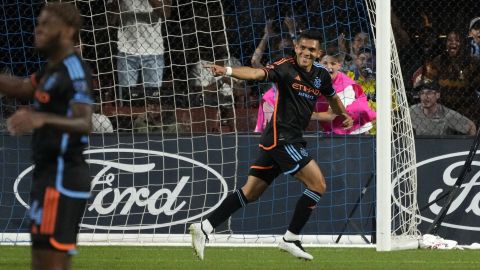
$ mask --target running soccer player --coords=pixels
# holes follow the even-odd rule
[[[59,3],[48,4],[41,10],[35,30],[35,46],[38,51],[46,56],[48,60],[46,65],[28,79],[0,75],[0,93],[13,97],[33,100],[33,109],[20,109],[6,121],[8,130],[12,135],[22,135],[33,131],[32,145],[34,167],[29,211],[32,246],[32,269],[71,269],[71,256],[75,251],[79,226],[90,191],[90,181],[89,170],[82,153],[88,140],[87,136],[91,129],[92,100],[90,94],[92,81],[91,74],[74,49],[82,22],[79,12],[73,4]]]
[[[325,179],[318,165],[309,155],[305,149],[306,145],[303,134],[311,118],[316,120],[316,114],[313,109],[318,97],[322,95],[326,97],[334,113],[343,119],[343,126],[347,129],[352,128],[352,118],[347,114],[343,105],[332,86],[331,78],[327,70],[314,61],[320,56],[320,34],[313,31],[304,31],[300,35],[295,46],[295,58],[283,58],[264,68],[238,67],[224,67],[216,65],[206,65],[217,76],[230,76],[244,80],[266,80],[274,82],[278,91],[272,120],[267,124],[261,136],[259,157],[251,166],[246,184],[228,196],[214,212],[203,222],[191,224],[189,228],[192,238],[192,245],[198,257],[203,260],[205,244],[209,234],[236,211],[248,203],[256,200],[267,188],[280,173],[292,175],[304,184],[306,188],[296,205],[292,219],[287,231],[279,245],[280,249],[287,251],[296,257],[312,261],[313,256],[305,251],[301,244],[299,235],[319,200],[326,189]]]

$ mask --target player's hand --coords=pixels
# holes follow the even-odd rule
[[[11,116],[7,121],[7,128],[10,133],[11,134],[16,136],[25,134],[34,130],[35,129],[43,126],[45,122],[44,115],[29,109],[20,109]]]
[[[216,76],[224,76],[226,72],[226,68],[222,66],[211,64],[206,64],[202,67],[209,69],[215,77]]]
[[[344,129],[348,129],[347,130],[351,128],[352,128],[353,124],[353,119],[346,113],[344,113],[341,115],[344,119],[342,123],[342,127],[343,125]]]

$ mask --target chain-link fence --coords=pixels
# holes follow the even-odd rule
[[[392,1],[392,24],[399,53],[403,76],[410,100],[412,122],[417,135],[475,134],[475,125],[478,121],[480,110],[479,106],[480,72],[479,60],[480,32],[480,2],[467,0],[463,1]]]

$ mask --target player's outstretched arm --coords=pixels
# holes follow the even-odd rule
[[[0,74],[0,94],[8,96],[8,97],[12,97],[24,99],[29,99],[33,98],[34,93],[35,89],[30,79],[26,78],[22,78],[8,75]]]
[[[48,125],[53,128],[70,133],[75,133],[86,134],[90,132],[92,127],[92,123],[91,119],[92,115],[92,109],[90,104],[76,103],[72,105],[72,117],[67,117],[49,113],[37,112],[30,109],[21,109],[19,110],[7,120],[7,127],[9,132],[13,135],[21,135],[30,132],[34,129]]]
[[[344,128],[346,129],[350,129],[353,125],[353,121],[346,111],[346,110],[340,98],[335,93],[335,95],[331,97],[327,97],[327,99],[331,108],[333,113],[340,116],[344,118],[343,122],[342,123]]]
[[[245,80],[265,80],[266,74],[264,70],[258,68],[244,67],[246,66],[236,67],[225,67],[217,65],[204,65],[203,67],[211,70],[214,76],[230,76],[238,79]]]

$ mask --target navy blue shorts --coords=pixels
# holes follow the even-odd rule
[[[77,237],[79,231],[79,227],[85,208],[89,194],[89,187],[90,179],[88,167],[84,162],[80,163],[66,163],[59,167],[57,163],[46,165],[36,165],[33,175],[33,187],[31,193],[31,202],[29,211],[30,219],[30,228],[32,244],[32,248],[49,249],[74,253],[76,249]]]
[[[259,156],[255,162],[250,167],[249,175],[257,177],[265,181],[270,185],[273,181],[280,173],[294,175],[312,160],[304,145],[300,143],[290,144],[280,145],[268,151],[260,148]]]

